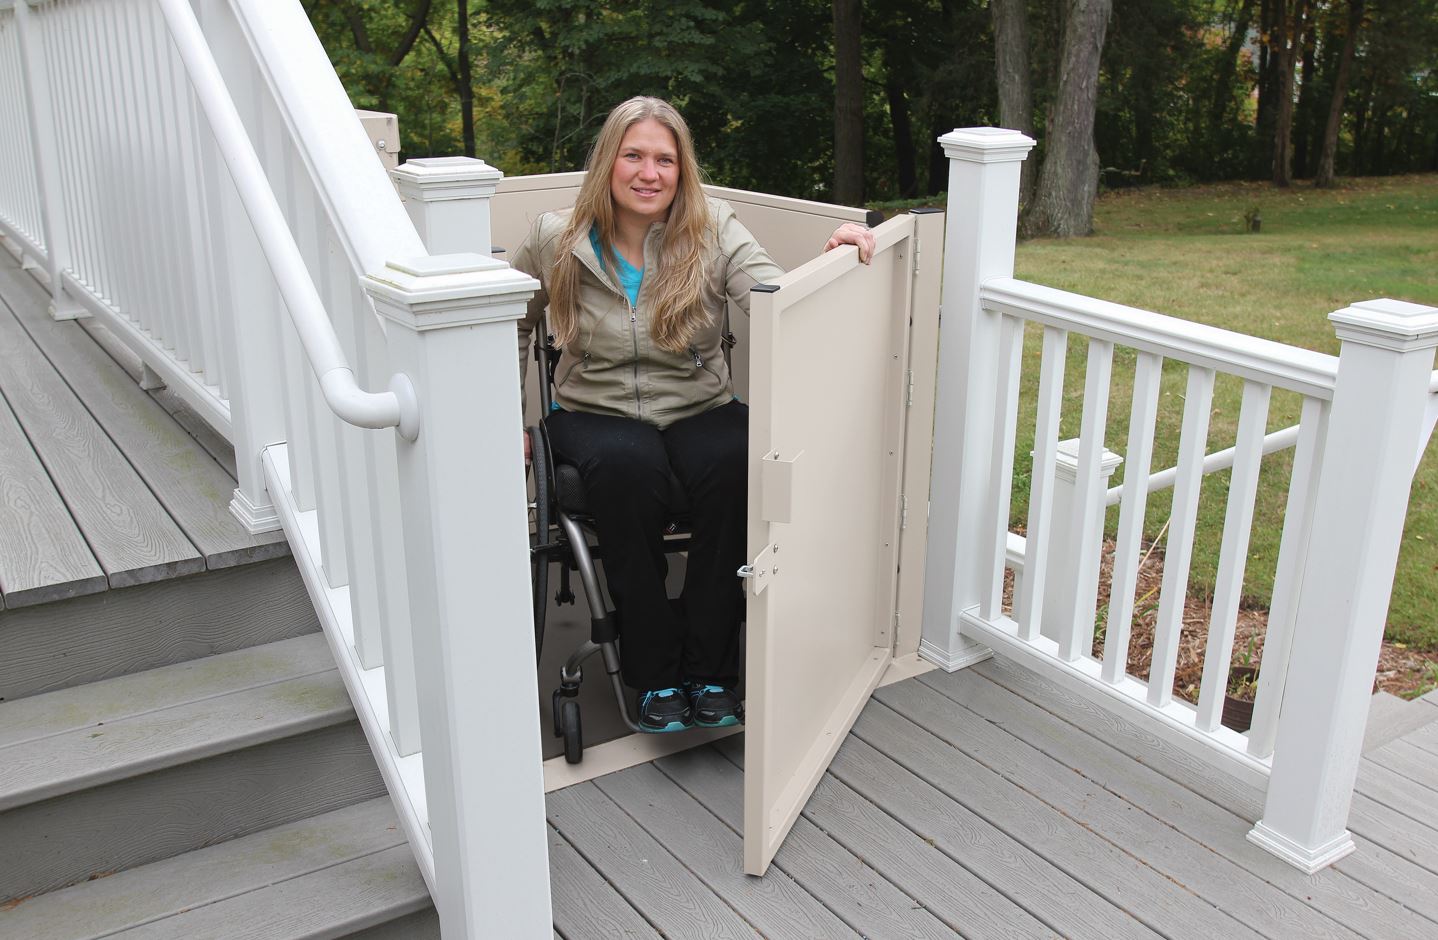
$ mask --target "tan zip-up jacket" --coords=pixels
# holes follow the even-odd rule
[[[612,260],[602,267],[588,238],[581,239],[575,253],[581,262],[578,337],[563,349],[555,373],[554,400],[564,409],[637,418],[660,428],[728,402],[733,396],[732,382],[721,346],[726,301],[732,299],[747,316],[750,290],[755,284],[771,282],[783,273],[736,216],[730,204],[709,197],[708,204],[716,236],[711,245],[706,303],[711,323],[697,332],[686,353],[672,353],[657,346],[650,335],[653,272],[665,223],[653,223],[646,236],[644,254],[646,275],[633,308],[614,274]],[[520,368],[523,376],[528,348],[548,302],[549,272],[553,269],[558,241],[569,221],[570,210],[541,214],[511,264],[542,283],[518,329]]]

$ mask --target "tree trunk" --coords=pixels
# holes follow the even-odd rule
[[[863,201],[863,82],[861,47],[861,0],[832,0],[834,32],[835,78],[834,200],[841,204],[857,205]]]
[[[1364,0],[1349,0],[1349,12],[1345,36],[1326,124],[1314,182],[1315,187],[1330,187],[1334,184],[1337,143],[1341,127],[1345,101],[1356,45],[1356,38],[1362,22]]]
[[[1058,87],[1047,131],[1046,153],[1033,202],[1022,225],[1026,235],[1050,235],[1062,237],[1090,234],[1099,165],[1093,135],[1100,61],[1112,0],[1071,0],[1065,26]]]
[[[473,90],[469,33],[468,0],[456,0],[457,6],[458,28],[457,68],[458,78],[458,90],[460,99],[464,155],[472,158],[476,156],[473,98]]]
[[[908,101],[902,84],[891,70],[885,86],[894,138],[899,194],[902,198],[911,198],[917,195],[916,151],[913,138]]]
[[[1261,0],[1258,35],[1259,55],[1258,97],[1255,120],[1255,158],[1251,168],[1255,176],[1270,174],[1272,167],[1277,92],[1275,79],[1277,72],[1275,67],[1277,55],[1273,42],[1281,16],[1275,13],[1276,7],[1280,12],[1286,0]]]
[[[1306,0],[1293,0],[1291,8],[1287,0],[1283,0],[1279,6],[1276,36],[1277,43],[1275,68],[1276,104],[1274,115],[1274,134],[1272,180],[1275,186],[1286,187],[1291,183],[1294,69],[1295,54],[1301,46],[1305,22]]]
[[[1300,88],[1295,113],[1295,122],[1292,137],[1293,173],[1296,177],[1305,178],[1311,175],[1311,162],[1310,144],[1313,134],[1314,86],[1316,65],[1316,38],[1318,31],[1318,4],[1310,0],[1308,25],[1304,32],[1300,72]]]
[[[1003,127],[1020,131],[1031,137],[1035,136],[1033,117],[1033,107],[1026,0],[991,0],[990,9],[994,34],[997,85],[999,102],[999,120]],[[1020,211],[1029,204],[1032,194],[1036,160],[1028,159],[1021,166]]]
[[[1212,97],[1210,103],[1208,134],[1211,140],[1216,140],[1227,124],[1232,97],[1231,91],[1237,67],[1238,57],[1246,41],[1253,11],[1254,0],[1245,0],[1233,22],[1232,31],[1215,73]]]

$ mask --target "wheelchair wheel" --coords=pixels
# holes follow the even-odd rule
[[[565,758],[568,764],[577,764],[581,762],[583,755],[582,731],[579,702],[567,698],[560,706],[560,721],[564,743]]]
[[[555,737],[563,737],[563,728],[561,712],[561,707],[564,700],[559,689],[555,689],[552,694],[552,707],[551,711],[552,719],[552,732]]]

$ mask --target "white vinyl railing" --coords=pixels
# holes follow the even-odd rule
[[[951,161],[940,367],[922,652],[949,670],[993,653],[1010,657],[1154,734],[1194,759],[1223,768],[1267,791],[1266,809],[1249,838],[1298,867],[1315,871],[1354,848],[1345,827],[1411,480],[1435,419],[1433,357],[1438,341],[1438,309],[1388,300],[1362,302],[1331,315],[1343,347],[1335,357],[1016,280],[1012,276],[1019,165],[1033,141],[1014,132],[983,128],[956,131],[941,139]],[[1249,554],[1262,457],[1294,447],[1251,730],[1239,734],[1221,723]],[[1196,705],[1175,697],[1174,688],[1204,474],[1231,469]],[[1138,677],[1127,670],[1149,495],[1172,486],[1150,668]],[[1027,517],[1022,537],[1010,530],[1025,328],[1041,337],[1031,463]],[[1165,362],[1185,377],[1176,466],[1154,474],[1152,466]],[[1215,383],[1222,377],[1242,384],[1234,447],[1206,454]],[[1123,454],[1109,452],[1106,438],[1116,349],[1135,362],[1132,385],[1117,390],[1132,402]],[[1078,439],[1059,441],[1070,337],[1087,340]],[[1098,609],[1106,507],[1119,505],[1108,608]],[[1267,433],[1270,399],[1275,389],[1298,396],[1299,425]],[[1005,603],[1005,568],[1015,570],[1011,602]],[[1125,463],[1123,484],[1109,489],[1107,477]]]
[[[514,326],[536,282],[485,255],[430,253],[381,165],[300,5],[289,0],[0,0],[0,160],[0,236],[54,293],[54,316],[91,316],[144,361],[147,381],[166,384],[235,445],[238,482],[231,508],[252,531],[283,526],[448,937],[549,937],[552,931],[537,710],[512,709],[535,696],[523,465],[514,439],[521,420]],[[487,245],[487,222],[474,210],[465,221],[476,244]],[[469,160],[458,172],[482,178],[489,168]]]

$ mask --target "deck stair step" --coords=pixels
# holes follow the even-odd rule
[[[1411,701],[1381,691],[1374,694],[1371,702],[1363,749],[1366,755],[1429,724],[1438,721],[1438,708],[1430,707],[1422,699]]]
[[[49,891],[92,877],[136,866],[384,794],[384,789],[323,636],[312,634],[0,704],[0,844],[25,847],[23,851],[0,854],[0,902]]]
[[[225,936],[294,940],[317,937],[439,937],[431,900],[388,798],[380,797],[57,891],[0,910],[0,936],[76,940],[116,937],[128,940]]]

